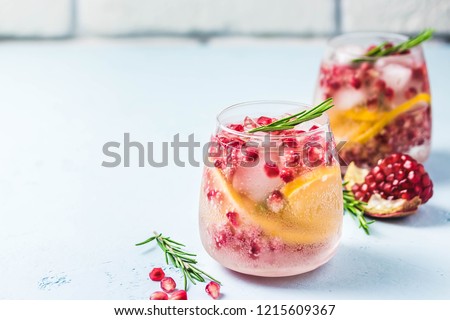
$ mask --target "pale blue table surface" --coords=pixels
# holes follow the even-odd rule
[[[418,299],[450,299],[450,45],[430,43],[425,48],[431,78],[433,101],[433,149],[426,166],[435,184],[435,195],[416,215],[400,220],[375,222],[372,236],[366,236],[349,216],[345,216],[342,242],[337,254],[329,263],[315,271],[295,277],[273,279],[244,276],[224,269],[208,256],[201,246],[197,223],[198,200],[201,168],[171,166],[164,168],[102,168],[102,145],[109,141],[123,142],[123,134],[129,131],[133,140],[161,142],[170,140],[178,132],[184,140],[192,132],[199,141],[206,142],[214,127],[216,113],[224,107],[241,101],[265,99],[277,99],[311,102],[319,64],[324,47],[323,42],[269,41],[221,41],[208,45],[186,42],[113,41],[101,42],[82,42],[30,43],[0,42],[0,299],[146,299],[157,286],[149,280],[147,275],[152,266],[162,264],[162,254],[153,247],[137,248],[133,244],[148,237],[154,228],[185,243],[191,251],[197,252],[201,266],[223,282],[223,291],[225,299]],[[207,298],[200,284],[189,291],[190,298]]]

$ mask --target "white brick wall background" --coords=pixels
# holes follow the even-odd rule
[[[414,33],[426,27],[433,27],[440,36],[450,38],[450,0],[265,0],[0,0],[0,38],[58,38],[92,36],[104,36],[108,37],[169,35],[184,36],[228,36],[239,35],[262,36],[328,36],[345,31],[386,31]]]

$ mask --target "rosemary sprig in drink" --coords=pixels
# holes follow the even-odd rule
[[[308,110],[304,110],[298,113],[281,119],[273,122],[267,125],[255,128],[249,131],[249,133],[252,133],[260,131],[264,132],[277,131],[288,130],[292,129],[297,125],[304,122],[309,121],[321,116],[323,113],[334,106],[332,98],[329,98],[318,105]]]
[[[201,282],[205,282],[207,278],[214,281],[219,284],[221,284],[220,282],[208,274],[196,267],[197,261],[193,258],[197,255],[184,250],[185,245],[173,240],[169,237],[164,236],[160,233],[154,232],[155,235],[144,241],[135,245],[140,246],[151,242],[155,240],[160,248],[164,252],[166,263],[169,264],[169,262],[182,271],[184,279],[184,289],[187,290],[188,280],[195,285],[196,281]]]
[[[370,234],[369,225],[375,222],[374,220],[368,221],[365,219],[364,213],[364,209],[367,204],[365,202],[355,199],[353,192],[345,189],[345,185],[349,182],[344,182],[343,185],[344,189],[343,190],[343,194],[344,210],[352,214],[352,217],[356,217],[359,223],[359,227],[363,229],[368,236]]]
[[[357,63],[367,61],[372,61],[374,58],[387,56],[395,54],[401,54],[429,39],[432,37],[434,30],[430,29],[426,29],[416,36],[401,43],[395,46],[391,45],[389,47],[388,42],[384,42],[370,50],[361,58],[354,59],[352,62]]]

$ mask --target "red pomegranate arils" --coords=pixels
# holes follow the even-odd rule
[[[292,170],[285,168],[283,168],[280,173],[280,178],[286,183],[290,182],[294,180],[294,174]]]
[[[177,290],[170,295],[169,300],[188,300],[187,293],[185,290]]]
[[[271,178],[277,177],[279,174],[279,169],[275,163],[269,162],[264,165],[264,169],[267,176]]]
[[[165,274],[162,268],[153,268],[149,274],[149,278],[154,281],[161,281],[165,276]]]
[[[218,299],[220,295],[220,285],[217,283],[213,281],[212,281],[208,283],[205,288],[206,293],[214,299]]]
[[[264,126],[269,124],[273,122],[271,118],[264,116],[259,117],[256,121],[260,126]]]
[[[165,292],[169,293],[173,292],[176,288],[176,284],[172,277],[164,277],[161,281],[161,287]]]
[[[167,294],[167,293],[161,291],[157,291],[153,293],[152,293],[150,297],[150,300],[168,300],[169,298]]]
[[[226,216],[227,218],[234,227],[238,227],[240,223],[239,219],[239,215],[238,213],[233,211],[230,211],[226,213]]]
[[[426,203],[432,196],[432,182],[428,174],[425,170],[423,166],[410,156],[405,154],[393,154],[378,161],[378,165],[373,168],[366,176],[364,184],[355,184],[352,188],[353,193],[357,199],[365,201],[369,200],[372,194],[379,193],[382,198],[390,200],[395,199],[403,199],[410,200],[417,196],[421,199],[422,203]]]
[[[232,124],[228,125],[228,127],[229,128],[236,131],[241,132],[245,131],[244,130],[244,127],[240,124]]]

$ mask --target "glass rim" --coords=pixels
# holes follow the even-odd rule
[[[403,34],[390,32],[384,32],[368,31],[366,32],[353,32],[343,33],[339,35],[333,37],[327,40],[326,44],[328,48],[331,48],[335,50],[339,47],[339,43],[343,40],[352,39],[352,38],[356,39],[358,38],[362,39],[369,38],[386,38],[389,42],[389,40],[401,42],[408,40],[409,38],[408,36]],[[356,58],[358,57],[362,57],[361,53],[356,53],[348,50],[344,50],[345,53]],[[393,56],[371,57],[365,57],[364,55],[364,59],[370,60],[374,61],[380,59],[389,58]],[[409,56],[411,52],[396,56],[394,57]],[[421,48],[421,44],[410,49],[410,51],[418,49],[416,48]]]
[[[301,108],[299,111],[312,109],[313,105],[309,104],[298,102],[282,100],[253,100],[234,104],[225,108],[217,114],[216,119],[218,125],[220,129],[227,132],[237,136],[244,137],[252,139],[263,139],[268,136],[267,134],[263,135],[258,135],[254,133],[243,132],[232,129],[227,126],[230,123],[224,123],[223,119],[221,119],[226,113],[246,106],[262,104],[273,104],[280,105],[297,107]],[[318,128],[300,133],[292,135],[281,134],[277,135],[270,135],[271,139],[278,139],[290,137],[300,137],[310,135],[319,132],[323,131],[324,128],[329,128],[329,118],[326,112],[319,117],[315,119],[307,121],[305,122],[310,122],[319,119],[323,119],[325,123],[314,123]],[[263,117],[263,114],[259,115]]]

